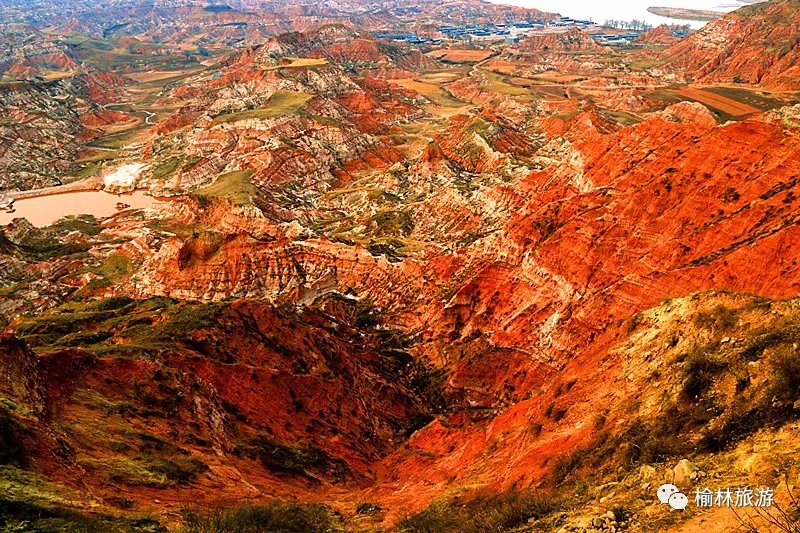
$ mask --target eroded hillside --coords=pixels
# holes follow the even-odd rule
[[[425,47],[375,38],[350,20],[271,37],[200,64],[187,55],[181,71],[77,72],[56,81],[6,84],[8,147],[2,158],[14,187],[33,188],[62,182],[119,193],[143,189],[160,200],[147,210],[131,209],[122,196],[115,216],[70,216],[44,228],[12,216],[0,235],[0,443],[0,526],[20,528],[83,527],[101,531],[213,531],[211,523],[246,524],[254,531],[726,531],[768,528],[757,516],[744,525],[727,509],[672,513],[653,497],[662,480],[680,479],[681,489],[747,484],[771,487],[783,507],[794,513],[800,367],[797,350],[800,105],[780,60],[753,78],[737,62],[763,39],[789,44],[798,18],[791,2],[771,2],[742,10],[673,45],[665,28],[648,33],[633,47],[606,47],[581,30],[549,32],[483,48]],[[705,41],[725,38],[720,28],[767,24],[772,37],[751,31],[729,44],[728,63],[709,58]],[[55,148],[28,138],[35,130],[59,141]],[[153,30],[149,24],[125,45],[137,48]],[[112,44],[121,55],[117,37],[81,45]]]

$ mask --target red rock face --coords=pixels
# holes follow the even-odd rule
[[[471,172],[495,171],[511,158],[521,158],[530,157],[534,151],[532,140],[515,129],[513,125],[489,112],[485,112],[478,116],[463,115],[455,117],[451,120],[451,127],[447,134],[440,137],[439,145],[443,154],[461,168]]]
[[[530,351],[539,359],[560,366],[634,311],[647,308],[663,299],[713,287],[784,297],[798,290],[796,271],[784,258],[796,239],[794,190],[798,147],[778,113],[720,127],[700,104],[680,104],[633,127],[585,137],[572,136],[571,154],[563,164],[493,189],[495,214],[504,220],[501,231],[453,254],[430,261],[425,275],[443,288],[424,287],[413,280],[419,259],[390,266],[365,252],[323,241],[292,244],[254,242],[243,236],[233,239],[214,256],[187,269],[173,268],[181,243],[167,244],[137,276],[139,292],[216,298],[222,295],[258,295],[273,299],[291,287],[311,286],[331,271],[340,290],[353,289],[395,309],[405,307],[431,338],[469,339],[473,335],[488,335],[495,346]],[[425,152],[431,165],[462,144],[442,142],[440,150]],[[756,257],[772,266],[762,270],[746,269],[740,257]],[[766,159],[763,154],[775,148],[774,156]],[[460,165],[469,165],[468,159],[455,159]],[[302,265],[302,277],[294,265]]]
[[[154,175],[150,185],[167,193],[184,192],[210,184],[223,167],[253,170],[249,180],[258,192],[261,208],[277,219],[305,218],[291,211],[298,208],[313,211],[310,195],[324,192],[360,173],[386,169],[404,158],[387,135],[400,121],[421,118],[424,113],[419,107],[426,101],[416,93],[374,78],[352,75],[352,69],[370,71],[378,64],[395,68],[401,65],[385,55],[373,60],[369,54],[375,51],[385,54],[387,46],[340,26],[325,26],[313,32],[284,35],[261,47],[243,51],[224,61],[218,73],[186,88],[181,87],[171,92],[169,100],[183,103],[177,111],[154,127],[153,146],[147,150],[152,154],[165,153],[164,146],[170,146],[190,157],[202,157],[205,163],[172,175],[169,180]],[[257,110],[269,108],[273,97],[278,100],[287,92],[302,97],[297,108],[278,108],[274,116],[260,117]],[[301,54],[306,54],[305,63],[298,66],[293,62]],[[330,52],[315,54],[324,46]],[[401,55],[413,55],[411,50],[403,50]],[[244,100],[238,96],[244,93],[251,95]],[[315,62],[314,57],[322,57],[325,61]],[[153,166],[160,164],[155,156]]]
[[[800,90],[800,68],[797,61],[800,56],[800,6],[793,0],[780,0],[746,7],[736,11],[717,21],[711,22],[695,34],[665,51],[664,56],[669,59],[669,66],[686,70],[686,77],[704,83],[726,83],[737,82],[762,85],[777,90]]]
[[[90,98],[100,104],[106,104],[118,101],[125,93],[126,87],[133,82],[120,75],[112,73],[94,72],[86,75],[86,81]]]
[[[34,55],[24,58],[9,65],[3,65],[0,69],[8,74],[15,79],[20,80],[26,80],[31,79],[40,74],[43,69],[65,72],[71,71],[77,69],[78,65],[74,59],[64,51],[58,50],[48,52]]]
[[[503,229],[452,254],[392,264],[346,245],[320,241],[262,243],[243,236],[227,239],[218,250],[181,264],[181,241],[169,242],[140,269],[133,283],[140,294],[167,294],[183,298],[215,298],[231,295],[303,302],[327,291],[350,292],[393,311],[406,327],[420,333],[415,351],[447,372],[446,396],[451,407],[503,411],[491,424],[459,414],[417,432],[407,446],[417,454],[397,451],[383,463],[392,476],[371,490],[397,505],[422,505],[445,487],[460,482],[478,482],[501,488],[515,481],[536,482],[547,469],[547,460],[579,444],[589,434],[572,426],[586,413],[576,406],[570,419],[550,438],[535,442],[518,433],[521,421],[540,418],[550,399],[525,400],[529,393],[567,375],[583,384],[605,359],[608,347],[620,337],[623,324],[634,312],[650,308],[662,300],[712,288],[755,293],[782,299],[800,291],[800,272],[794,252],[800,244],[797,166],[800,148],[781,112],[721,127],[700,104],[679,104],[632,127],[571,139],[572,155],[558,167],[534,173],[492,191]],[[443,142],[440,150],[426,151],[427,164],[436,164],[450,148]],[[514,464],[501,475],[487,465]],[[490,447],[486,444],[505,430],[509,432]]]
[[[342,24],[271,38],[264,46],[241,51],[162,97],[176,111],[142,135],[143,184],[157,194],[179,196],[153,212],[122,212],[98,226],[99,236],[72,231],[73,219],[51,234],[78,249],[70,260],[45,262],[16,242],[35,230],[18,221],[0,241],[4,269],[20,279],[52,279],[67,296],[30,293],[41,310],[76,292],[75,301],[42,318],[23,316],[9,326],[44,355],[37,356],[11,336],[0,339],[0,390],[38,413],[29,445],[45,475],[77,484],[76,463],[87,484],[106,497],[116,490],[104,469],[107,459],[125,456],[84,428],[106,422],[137,458],[153,451],[138,435],[145,433],[168,444],[177,457],[198,459],[206,468],[188,484],[130,490],[138,506],[162,497],[169,512],[186,502],[293,496],[302,501],[327,501],[351,510],[357,502],[376,501],[386,508],[386,525],[456,488],[479,486],[502,490],[542,484],[557,459],[597,435],[593,420],[602,406],[619,418],[636,394],[635,386],[621,383],[620,346],[628,341],[632,316],[669,299],[715,288],[782,299],[798,295],[800,108],[789,106],[723,125],[700,103],[658,104],[650,89],[656,75],[591,65],[608,52],[580,31],[530,38],[482,66],[429,73],[414,82],[428,97],[386,80],[433,67],[417,52],[372,40]],[[93,74],[85,83],[96,99],[109,101],[125,91],[126,79]],[[311,462],[300,467],[270,461],[294,446]],[[67,463],[49,424],[51,415],[65,428],[62,440],[76,450]],[[697,40],[689,58],[680,43],[668,53],[700,62],[710,43]],[[711,80],[729,69],[718,56],[697,71]],[[559,70],[607,72],[626,71],[620,78],[565,76]],[[83,115],[84,125],[100,126],[120,117],[99,112]],[[94,310],[98,296],[118,296],[121,308]],[[642,37],[647,43],[667,42],[663,28]],[[787,69],[752,80],[785,80]],[[327,60],[294,63],[297,55]]]
[[[547,462],[588,438],[592,406],[608,405],[607,389],[591,387],[601,376],[613,376],[614,364],[606,350],[621,337],[624,320],[664,299],[716,287],[784,298],[797,294],[800,278],[795,251],[798,245],[797,166],[793,163],[800,147],[776,117],[718,127],[698,105],[681,105],[638,126],[572,145],[584,161],[580,180],[571,168],[559,177],[559,172],[534,173],[514,185],[515,197],[508,224],[496,239],[486,239],[466,253],[472,257],[458,260],[437,272],[458,281],[458,290],[441,307],[434,305],[422,312],[420,328],[428,341],[419,349],[449,370],[451,397],[470,406],[503,411],[487,423],[453,416],[445,426],[434,424],[415,434],[407,448],[429,456],[427,460],[398,451],[386,464],[395,478],[375,491],[388,498],[401,500],[442,490],[456,479],[503,488],[517,481],[537,482],[548,469]],[[544,439],[532,439],[520,426],[542,419],[552,397],[524,400],[532,390],[551,390],[565,375],[586,385],[561,404],[572,413]],[[765,159],[764,152],[780,146],[780,155]]]
[[[362,39],[357,38],[342,42],[335,42],[329,45],[315,47],[308,54],[312,57],[325,58],[337,64],[357,66],[361,74],[380,78],[393,79],[408,77],[413,77],[415,72],[427,69],[434,69],[439,66],[436,61],[426,56],[416,49],[403,49],[393,44],[379,43],[373,39]]]
[[[128,114],[118,111],[104,109],[102,110],[82,117],[81,121],[84,126],[91,127],[96,127],[127,122],[131,120],[131,118]]]
[[[0,392],[41,416],[25,432],[25,460],[34,461],[48,474],[69,480],[75,477],[56,454],[68,447],[74,464],[83,464],[82,479],[99,487],[105,484],[101,464],[115,455],[104,446],[118,435],[132,413],[105,413],[90,401],[80,401],[87,393],[149,412],[138,429],[150,439],[140,442],[143,452],[156,438],[184,449],[178,456],[191,456],[206,463],[203,485],[218,487],[199,500],[216,501],[267,492],[290,490],[310,497],[314,489],[323,493],[331,489],[326,482],[334,479],[353,490],[371,480],[368,465],[389,452],[411,425],[413,417],[428,408],[410,383],[415,368],[408,357],[393,359],[387,350],[400,348],[388,336],[365,338],[352,327],[315,312],[280,312],[266,304],[244,303],[221,307],[213,320],[199,329],[181,327],[182,347],[176,346],[160,361],[97,358],[81,350],[66,350],[39,357],[10,335],[0,336]],[[270,454],[300,443],[316,456],[301,468],[273,461]],[[104,420],[105,432],[88,440],[74,438],[83,429]],[[147,487],[141,487],[134,499],[148,501],[153,497]],[[60,429],[53,432],[48,423],[58,418]],[[113,497],[114,488],[100,489],[104,497]],[[353,313],[353,303],[344,302],[342,310]],[[336,340],[327,334],[329,327],[337,330]],[[358,355],[351,348],[358,343]]]

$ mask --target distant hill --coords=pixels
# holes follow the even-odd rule
[[[264,61],[273,62],[287,56],[292,56],[325,59],[346,69],[379,78],[402,78],[412,76],[414,72],[426,69],[434,69],[440,67],[437,61],[424,55],[418,48],[394,42],[378,40],[340,24],[332,24],[323,26],[308,32],[294,32],[281,35],[272,39],[259,50],[258,54]]]
[[[705,83],[725,83],[738,82],[762,86],[779,90],[796,90],[800,89],[800,13],[800,3],[796,0],[776,0],[745,7],[709,24],[692,36],[676,44],[665,51],[669,66],[685,70],[687,79]]]

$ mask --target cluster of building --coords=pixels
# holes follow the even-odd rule
[[[490,37],[494,36],[503,38],[532,30],[540,30],[546,27],[547,22],[535,22],[519,21],[506,24],[478,25],[456,26],[442,26],[437,28],[438,32],[443,34],[452,39],[463,38],[467,36],[476,37]]]
[[[590,20],[575,19],[567,17],[560,17],[553,21],[549,21],[547,25],[551,27],[571,28],[572,27],[586,28],[586,27],[594,25],[594,22]]]
[[[521,36],[548,28],[586,28],[595,24],[590,20],[583,20],[566,17],[560,17],[554,20],[528,21],[517,21],[504,24],[456,26],[442,26],[436,30],[451,39],[467,38],[488,39],[494,40],[503,38],[507,41],[514,42],[518,41]]]
[[[377,39],[385,39],[405,42],[411,44],[415,44],[419,45],[428,43],[433,44],[441,42],[441,39],[437,39],[408,33],[396,33],[374,32],[370,34]]]
[[[604,34],[600,33],[591,35],[599,44],[612,45],[623,45],[632,43],[642,32],[629,32],[625,33]]]
[[[474,24],[463,26],[441,26],[436,29],[448,39],[476,39],[513,40],[519,35],[535,30],[543,30],[546,26],[546,22],[535,22],[519,21],[506,24],[500,24],[482,25]],[[373,32],[372,35],[377,38],[395,40],[413,44],[440,43],[442,39],[406,33]]]
[[[590,31],[590,35],[600,44],[621,46],[631,44],[637,37],[641,35],[642,31],[630,31],[623,33],[593,33],[601,28],[590,20],[575,19],[568,17],[560,17],[554,20],[540,21],[517,21],[504,24],[469,25],[463,26],[450,25],[437,27],[437,32],[444,35],[448,39],[497,41],[502,40],[511,43],[519,42],[522,37],[530,33],[541,31],[550,28],[577,28]],[[375,32],[371,34],[376,38],[403,41],[410,44],[434,44],[441,43],[443,39],[406,33]],[[680,32],[674,32],[681,38]]]

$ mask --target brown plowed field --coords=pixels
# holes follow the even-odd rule
[[[683,96],[733,116],[741,116],[759,112],[760,110],[754,107],[720,95],[708,91],[688,87],[684,87],[678,92]]]

